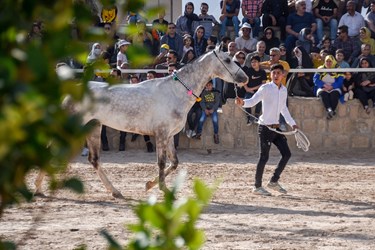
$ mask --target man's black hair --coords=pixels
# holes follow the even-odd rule
[[[278,63],[277,63],[275,64],[274,64],[271,66],[270,71],[276,70],[277,69],[281,69],[279,70],[284,71],[284,69],[283,65],[282,65]]]

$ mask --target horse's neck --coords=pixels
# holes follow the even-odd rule
[[[211,56],[206,56],[203,58],[201,58],[196,61],[193,62],[189,65],[185,66],[186,68],[181,71],[181,75],[180,77],[182,81],[186,82],[186,84],[193,92],[195,94],[199,96],[200,94],[203,90],[208,81],[212,79],[213,75],[213,71],[212,62],[209,62],[212,60]]]

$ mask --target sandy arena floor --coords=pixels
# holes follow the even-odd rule
[[[375,154],[349,152],[334,156],[324,152],[295,152],[280,181],[290,192],[286,195],[275,194],[270,197],[259,197],[251,193],[257,159],[257,152],[240,152],[216,151],[208,155],[205,151],[180,150],[179,154],[180,164],[179,169],[186,169],[188,178],[179,196],[190,196],[192,180],[197,177],[212,185],[219,179],[221,183],[210,205],[201,216],[198,226],[204,230],[207,239],[203,249],[370,249],[375,249]],[[115,200],[107,193],[93,169],[84,157],[78,157],[71,163],[67,176],[77,175],[84,182],[86,190],[85,195],[78,195],[66,190],[58,192],[52,195],[47,192],[47,198],[36,198],[35,202],[7,208],[0,222],[0,238],[16,241],[20,249],[34,250],[47,249],[72,249],[84,244],[90,249],[106,249],[106,241],[100,234],[100,229],[106,229],[123,244],[132,236],[125,226],[136,221],[130,205],[135,205],[138,201],[147,199],[150,194],[156,194],[161,199],[161,193],[155,188],[147,193],[143,190],[145,183],[157,175],[156,154],[133,150],[122,152],[111,151],[103,153],[102,160],[104,168],[109,178],[127,199]],[[264,183],[268,181],[280,156],[273,150],[264,175]],[[32,188],[35,177],[34,172],[28,179]],[[168,183],[175,178],[176,174],[167,177]]]

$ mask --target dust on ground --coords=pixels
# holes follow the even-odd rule
[[[201,150],[182,150],[179,153],[180,164],[178,170],[183,169],[187,170],[187,179],[179,196],[192,196],[191,188],[194,178],[200,178],[210,185],[220,180],[220,184],[210,204],[201,215],[198,226],[205,231],[206,241],[203,249],[351,249],[375,249],[375,195],[374,191],[375,169],[375,154],[371,152],[350,152],[335,154],[324,152],[295,152],[283,173],[280,181],[288,191],[287,195],[274,194],[270,197],[261,197],[251,194],[257,159],[257,152],[215,150],[210,154]],[[126,226],[137,221],[131,207],[153,194],[162,197],[161,192],[155,188],[145,193],[145,183],[157,175],[156,156],[139,150],[132,150],[123,152],[109,151],[102,154],[102,165],[111,181],[125,196],[126,200],[116,200],[109,195],[91,166],[84,157],[77,157],[70,165],[67,176],[78,176],[84,183],[86,192],[81,196],[67,190],[61,190],[53,194],[46,191],[46,198],[36,198],[34,202],[8,208],[0,220],[0,238],[12,240],[17,243],[20,249],[34,250],[45,249],[73,249],[85,244],[88,249],[106,249],[107,243],[100,231],[104,229],[113,235],[120,243],[125,244],[133,236]],[[266,184],[271,176],[279,157],[277,151],[272,151],[263,179]],[[37,173],[33,173],[28,178],[31,189]],[[175,179],[176,172],[167,177],[168,185]],[[44,190],[48,189],[45,182]]]

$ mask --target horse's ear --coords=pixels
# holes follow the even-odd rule
[[[216,52],[218,52],[222,51],[222,43],[220,43],[216,48]]]

